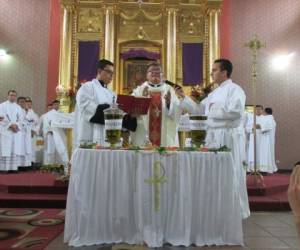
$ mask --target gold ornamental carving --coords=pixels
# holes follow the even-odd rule
[[[180,16],[180,33],[184,36],[204,37],[204,31],[205,25],[204,27],[205,18],[204,14],[198,11],[193,12],[187,11],[183,11]]]
[[[154,22],[160,20],[162,18],[162,14],[161,13],[157,15],[156,14],[155,12],[149,13],[146,12],[146,11],[139,9],[138,12],[134,11],[131,11],[132,14],[130,15],[126,14],[125,11],[120,13],[120,17],[125,20],[127,21],[131,21],[135,20],[137,21],[141,21],[140,18],[145,20],[148,20]]]
[[[119,24],[118,35],[120,39],[128,39],[130,33],[136,35],[130,39],[138,38],[137,39],[151,40],[155,40],[162,39],[162,14],[160,9],[151,9],[146,11],[140,8],[135,9],[125,9],[120,11],[120,15]]]
[[[78,32],[85,32],[96,33],[100,33],[104,32],[102,30],[103,16],[100,9],[90,8],[82,8],[84,9],[80,9],[78,16],[78,24],[79,22],[78,28]]]
[[[133,58],[125,59],[120,55],[130,50],[142,50],[147,54],[156,53],[160,55],[158,60],[163,66],[165,77],[182,85],[182,49],[183,43],[203,43],[203,84],[210,83],[209,75],[211,63],[220,56],[220,40],[219,29],[221,0],[95,0],[61,0],[61,6],[63,14],[61,37],[60,67],[59,82],[65,88],[73,88],[77,85],[78,65],[78,42],[83,41],[99,41],[100,47],[100,57],[113,61],[115,65],[115,75],[113,81],[112,88],[119,93],[126,91],[131,88],[130,83],[125,83],[127,75],[127,67],[140,60],[142,64],[153,59],[146,58],[135,59]]]

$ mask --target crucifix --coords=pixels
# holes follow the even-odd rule
[[[154,185],[154,201],[155,211],[159,211],[160,209],[160,185],[166,182],[167,180],[165,176],[160,174],[161,163],[158,161],[157,160],[154,164],[154,175],[151,177],[147,179],[145,179],[145,182],[151,185]]]
[[[263,178],[261,174],[259,172],[257,168],[257,158],[256,147],[257,149],[256,140],[256,115],[255,111],[256,105],[256,99],[257,79],[257,57],[259,49],[260,49],[267,46],[260,41],[259,41],[256,35],[255,34],[254,38],[244,45],[249,48],[251,49],[253,61],[252,62],[252,82],[253,100],[253,104],[254,108],[253,113],[253,129],[254,149],[254,170],[253,174],[254,178],[254,183],[256,186],[259,184],[265,185],[263,183]]]
[[[157,106],[155,108],[155,112],[154,110],[156,117],[159,117],[161,112]]]

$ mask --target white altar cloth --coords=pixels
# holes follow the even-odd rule
[[[243,245],[242,219],[238,193],[231,153],[225,152],[174,152],[164,155],[151,151],[138,151],[78,149],[74,153],[71,161],[72,167],[67,202],[64,241],[73,246],[78,246],[109,243],[146,244],[150,247],[160,247],[165,243],[188,246],[194,243],[198,246],[209,245]],[[148,182],[154,178],[164,183],[156,184]]]

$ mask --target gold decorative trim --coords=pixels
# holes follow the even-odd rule
[[[125,14],[125,12],[121,11],[120,14],[121,18],[126,19],[124,20],[129,20],[131,21],[138,18],[141,14],[142,15],[147,19],[151,21],[156,21],[161,19],[162,18],[162,14],[156,15],[157,16],[152,16],[148,14],[143,10],[139,9],[139,11],[137,13],[130,16]]]
[[[75,90],[75,89],[77,82],[77,74],[75,75],[76,70],[75,67],[75,63],[77,51],[76,40],[77,42],[77,10],[79,10],[75,7],[74,9],[72,27],[72,39],[71,58],[71,80],[72,80],[69,87]]]
[[[204,37],[205,35],[204,42],[204,77],[204,87],[206,87],[210,82],[210,71],[209,48],[209,24],[208,17],[206,17],[205,20],[205,30]]]

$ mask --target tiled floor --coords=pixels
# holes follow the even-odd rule
[[[252,213],[251,217],[244,221],[243,226],[244,231],[245,247],[235,246],[213,247],[203,247],[202,250],[210,250],[214,249],[219,250],[284,250],[293,250],[300,249],[300,246],[293,220],[293,217],[291,213]],[[123,250],[127,249],[134,250],[147,250],[146,247],[118,245],[113,247],[109,246],[99,246],[71,248],[64,244],[63,243],[63,233],[48,246],[46,250],[85,250]],[[182,247],[173,247],[167,246],[157,250],[165,249],[168,250],[195,250],[201,247],[190,247],[186,248]]]

